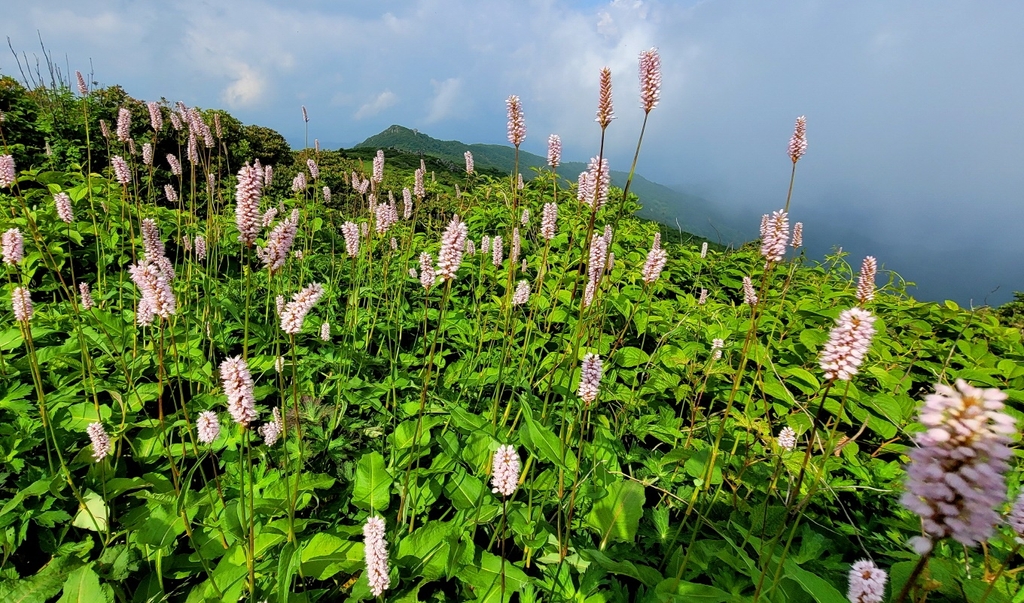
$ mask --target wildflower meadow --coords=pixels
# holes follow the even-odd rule
[[[803,252],[800,189],[801,159],[813,151],[813,117],[800,117],[777,151],[792,168],[789,187],[762,214],[759,240],[732,249],[635,216],[644,199],[612,185],[604,140],[618,112],[643,111],[630,175],[643,163],[643,134],[660,120],[661,63],[656,49],[641,52],[635,73],[599,72],[594,127],[601,139],[584,173],[562,173],[562,138],[530,130],[528,101],[507,96],[507,135],[518,165],[504,174],[465,154],[465,165],[397,149],[321,149],[305,106],[306,147],[295,151],[272,129],[241,123],[225,111],[131,98],[120,86],[96,87],[80,72],[31,87],[0,77],[0,229],[5,276],[0,327],[0,594],[2,602],[429,601],[793,603],[1023,602],[1024,526],[1020,437],[1024,419],[1023,333],[991,309],[915,301],[881,257],[851,257],[840,250],[818,260]],[[519,170],[519,149],[528,136],[548,141],[547,167]]]

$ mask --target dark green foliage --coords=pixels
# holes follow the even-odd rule
[[[592,214],[560,180],[558,234],[548,243],[540,234],[541,207],[555,196],[555,175],[540,168],[522,192],[511,189],[509,173],[467,175],[450,157],[389,150],[375,202],[401,198],[421,160],[427,165],[426,193],[411,218],[376,234],[367,197],[351,189],[351,173],[369,178],[374,148],[290,152],[280,135],[219,113],[224,137],[179,179],[131,160],[134,180],[125,188],[106,176],[106,141],[96,144],[79,167],[69,149],[84,149],[75,128],[46,130],[47,120],[112,119],[119,106],[131,106],[137,144],[153,140],[144,107],[114,87],[77,101],[67,90],[49,96],[62,110],[7,82],[0,100],[20,117],[4,134],[25,156],[16,190],[0,189],[0,231],[19,227],[26,237],[26,259],[9,268],[0,330],[0,601],[325,601],[370,599],[361,527],[371,515],[386,519],[392,600],[843,602],[850,563],[868,556],[890,571],[892,589],[906,581],[917,559],[905,542],[920,531],[919,519],[898,505],[919,400],[936,384],[961,379],[1007,392],[1012,416],[1024,419],[1024,345],[1013,305],[996,312],[917,302],[890,281],[867,307],[879,318],[870,353],[854,380],[827,385],[817,361],[838,313],[855,304],[856,275],[842,253],[814,265],[799,255],[767,267],[755,243],[731,249],[712,243],[701,258],[701,238],[633,216],[643,199],[612,189],[607,206]],[[925,574],[929,602],[976,601],[994,579],[993,601],[1011,600],[1022,586],[1012,535],[1001,525],[984,550],[940,542]],[[281,270],[271,275],[254,251],[237,243],[234,173],[257,157],[277,173],[259,208],[283,210],[256,243],[267,248],[270,230],[294,209],[301,211],[297,238]],[[483,236],[502,235],[507,259],[514,226],[520,229],[526,269],[509,261],[494,267],[490,254],[466,255],[455,280],[424,286],[408,273],[423,251],[437,259],[442,233],[457,212],[477,247]],[[139,220],[155,219],[174,275],[175,314],[145,327],[137,324],[139,291],[127,271],[144,253]],[[258,419],[246,429],[232,423],[218,366],[233,356],[244,356],[252,373]],[[609,224],[615,261],[588,307],[582,304],[589,259],[587,239]],[[327,290],[294,336],[283,333],[275,302],[316,281]],[[518,491],[507,499],[491,491],[492,456],[500,444],[514,445],[524,465]],[[589,351],[605,362],[599,395],[591,405],[579,399],[580,361]],[[658,230],[670,260],[658,281],[645,285],[640,272]],[[36,310],[30,325],[14,322],[8,301],[16,285],[29,287]],[[96,463],[86,429],[100,421],[115,444],[112,456]],[[198,443],[197,416],[208,409],[218,414],[223,429],[212,445]],[[346,220],[368,225],[358,257],[349,256],[340,228]],[[283,414],[284,437],[268,446],[257,429],[271,419],[273,408]],[[311,158],[320,166],[321,179],[294,193],[290,182]],[[52,198],[58,191],[70,194],[76,217],[70,226],[57,219]],[[177,155],[184,137],[163,129],[160,151]],[[798,434],[798,449],[783,451],[775,437],[787,425]],[[48,135],[67,152],[45,159],[34,146]],[[89,283],[98,306],[85,311],[77,294],[77,282]],[[743,304],[744,276],[758,285],[759,306]],[[510,305],[518,280],[532,284],[527,304]],[[188,250],[198,234],[209,243],[205,259]],[[162,198],[166,182],[180,193],[178,204]],[[712,357],[713,340],[725,340],[722,359]],[[826,427],[811,430],[819,402]],[[1018,471],[1007,480],[1010,493],[1020,490]]]

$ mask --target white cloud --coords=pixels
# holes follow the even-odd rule
[[[237,108],[254,106],[262,100],[266,85],[264,78],[247,64],[243,63],[237,63],[235,69],[236,74],[234,81],[225,88],[221,95],[222,100],[231,108]]]
[[[431,83],[436,94],[430,104],[429,112],[426,118],[426,123],[435,123],[448,117],[455,112],[457,102],[461,99],[465,99],[462,89],[462,81],[458,78],[449,78],[440,82],[432,80]]]
[[[395,105],[398,98],[394,93],[389,90],[385,90],[374,97],[369,101],[361,106],[354,115],[354,119],[362,119],[376,115],[385,109]]]

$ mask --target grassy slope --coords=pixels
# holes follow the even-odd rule
[[[740,229],[714,208],[709,200],[679,192],[635,174],[630,190],[638,196],[643,207],[639,216],[721,243],[738,245],[745,240]],[[464,161],[464,151],[472,151],[477,169],[490,168],[508,174],[514,169],[514,148],[502,145],[482,144],[466,144],[459,141],[442,141],[420,132],[397,125],[393,125],[380,133],[365,139],[357,148],[380,148],[395,149],[437,157],[453,166],[461,166]],[[521,172],[528,178],[530,168],[546,167],[546,158],[520,150],[519,159]],[[586,169],[586,164],[579,162],[567,162],[560,165],[559,172],[570,179]],[[612,184],[623,188],[629,173],[612,170]]]

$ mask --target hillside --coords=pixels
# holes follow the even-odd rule
[[[745,241],[741,228],[706,199],[674,190],[635,174],[630,190],[638,196],[643,207],[638,216],[727,245],[738,245]],[[432,156],[455,165],[463,165],[465,151],[472,151],[477,169],[492,169],[509,174],[514,168],[515,152],[513,147],[489,144],[467,144],[456,140],[447,141],[439,140],[421,132],[398,125],[394,125],[358,144],[355,148],[394,149]],[[546,158],[521,150],[519,155],[520,169],[526,179],[532,177],[530,169],[546,167]],[[575,181],[575,176],[586,169],[585,162],[563,162],[558,171],[568,180]],[[628,177],[628,172],[612,170],[612,183],[620,188],[624,186]]]

